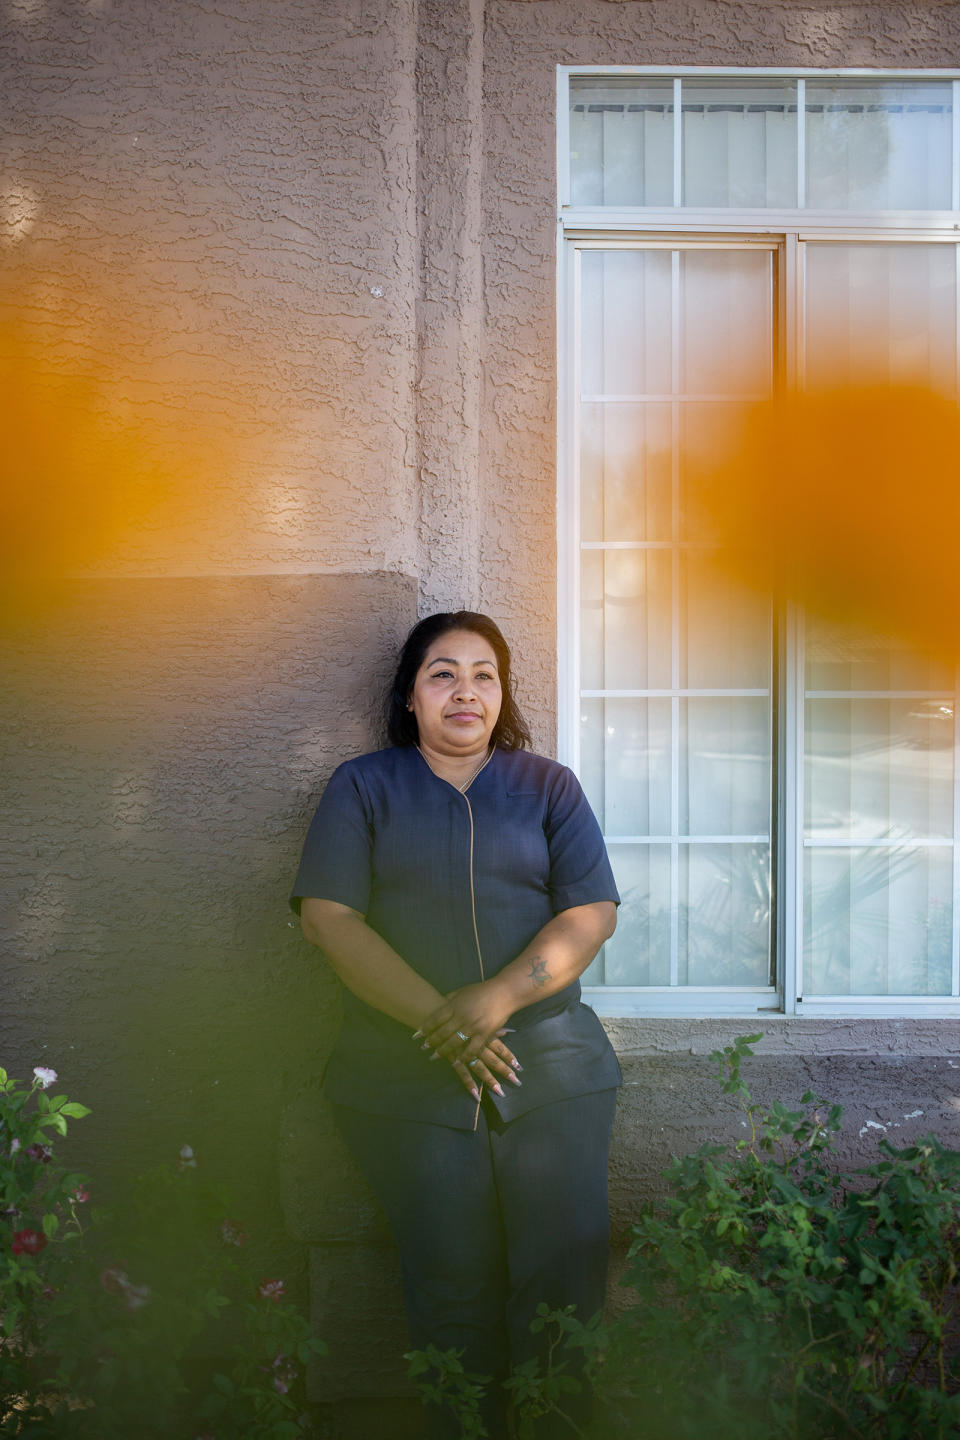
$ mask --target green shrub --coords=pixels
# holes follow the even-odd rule
[[[259,1281],[244,1260],[246,1239],[226,1192],[204,1180],[191,1147],[184,1145],[175,1162],[143,1174],[113,1211],[90,1211],[88,1181],[57,1166],[52,1136],[66,1134],[67,1121],[89,1114],[85,1107],[45,1093],[56,1073],[37,1067],[33,1084],[25,1088],[0,1069],[0,1435],[86,1440],[290,1440],[308,1433],[296,1397],[302,1367],[325,1347],[311,1333],[308,1321],[286,1301],[281,1279]],[[224,1355],[221,1368],[202,1356]]]

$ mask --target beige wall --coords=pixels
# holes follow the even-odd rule
[[[379,1317],[396,1305],[356,1182],[336,1167],[314,1188],[301,1162],[316,1134],[311,1091],[335,1017],[334,991],[290,926],[284,896],[309,808],[334,762],[370,743],[374,688],[414,611],[465,604],[494,613],[517,649],[521,689],[541,749],[556,743],[556,328],[555,65],[588,63],[945,66],[960,64],[960,4],[710,0],[51,0],[0,0],[0,349],[16,352],[51,430],[29,468],[15,458],[10,473],[30,519],[7,564],[54,559],[80,577],[62,592],[28,595],[5,638],[8,690],[7,998],[0,1029],[11,1069],[51,1062],[95,1110],[87,1142],[109,1170],[152,1162],[151,1135],[165,1148],[203,1132],[296,1271],[311,1244],[320,1328],[343,1337],[341,1392],[351,1393],[360,1296]],[[616,1026],[633,1078],[615,1166],[619,1199],[652,1183],[648,1159],[694,1115],[698,1137],[714,1124],[703,1057],[714,1031],[684,1021]],[[813,1027],[778,1025],[767,1044],[769,1086],[799,1078],[813,1055],[873,1057],[832,1067],[845,1099],[883,1120],[893,1076],[917,1056],[915,1082],[949,1124],[955,1028]],[[72,470],[56,437],[65,412],[49,389],[59,378],[80,410],[82,441]],[[262,1104],[243,1108],[249,1054],[255,1055]],[[641,1100],[653,1087],[669,1100],[671,1125]],[[874,1072],[882,1102],[854,1085]],[[387,1394],[398,1384],[392,1361],[381,1382]]]

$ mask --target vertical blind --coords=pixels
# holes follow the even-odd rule
[[[570,202],[576,206],[668,206],[837,210],[946,210],[954,203],[953,88],[950,81],[842,79],[663,79],[640,77],[583,77],[570,80]]]
[[[581,774],[605,831],[624,900],[616,936],[587,977],[588,983],[643,985],[765,985],[770,983],[771,606],[720,576],[711,561],[681,455],[707,454],[747,403],[769,395],[773,374],[774,259],[771,247],[585,249],[580,256],[581,692]]]
[[[778,832],[772,606],[726,579],[712,563],[691,478],[723,445],[745,408],[777,385],[778,315],[794,316],[800,382],[814,387],[856,379],[920,384],[957,398],[958,247],[954,240],[851,235],[850,213],[887,210],[934,211],[960,205],[953,127],[953,82],[844,78],[589,76],[570,82],[570,195],[572,207],[631,206],[818,211],[819,230],[797,240],[798,269],[782,272],[779,243],[690,231],[671,240],[645,234],[577,246],[574,463],[579,510],[579,740],[581,776],[603,826],[624,902],[616,935],[585,977],[589,984],[659,987],[765,987],[773,982],[772,883]],[[793,658],[802,698],[795,753],[786,758],[798,780],[797,885],[801,895],[799,981],[804,997],[960,996],[960,795],[956,763],[960,733],[954,670],[881,638],[809,619]]]

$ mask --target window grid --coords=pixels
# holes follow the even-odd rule
[[[670,834],[627,835],[607,833],[607,843],[613,846],[669,846],[669,989],[680,986],[680,877],[682,853],[695,845],[770,845],[770,832],[704,835],[681,833],[681,703],[688,699],[710,698],[771,700],[772,687],[715,686],[699,687],[681,685],[682,555],[710,551],[706,543],[682,540],[680,446],[671,443],[670,540],[579,540],[579,552],[657,551],[670,553],[670,616],[671,620],[670,687],[578,687],[580,699],[665,699],[670,701]],[[684,341],[681,325],[681,254],[709,252],[711,246],[670,246],[670,308],[671,388],[669,392],[633,392],[626,394],[592,390],[582,392],[574,409],[578,412],[583,404],[670,403],[671,436],[679,437],[682,407],[696,402],[731,403],[766,398],[769,392],[683,391]],[[769,257],[767,281],[770,288],[767,338],[769,369],[772,374],[775,331],[773,247],[768,241],[763,247]],[[722,249],[743,251],[747,246],[727,244]],[[578,285],[576,302],[579,329],[581,303]],[[574,451],[574,466],[579,469],[579,444]],[[758,987],[764,995],[771,993],[768,985]]]
[[[950,135],[951,161],[949,181],[951,211],[960,209],[960,81],[955,70],[902,71],[849,69],[829,70],[789,70],[778,67],[680,67],[668,73],[653,67],[560,67],[559,106],[563,111],[563,148],[559,151],[562,206],[571,205],[570,82],[585,79],[621,81],[632,77],[653,82],[672,78],[672,94],[669,109],[672,113],[672,209],[685,209],[683,113],[693,107],[684,102],[684,82],[736,80],[794,82],[796,100],[784,103],[784,109],[796,117],[795,138],[795,210],[807,211],[807,144],[809,115],[819,111],[815,104],[808,109],[807,82],[888,82],[915,83],[931,87],[950,82]],[[874,102],[862,107],[872,111],[943,110],[946,105],[916,103],[903,106]],[[604,104],[600,130],[605,131],[608,110],[619,107]],[[853,109],[855,103],[847,102],[828,107],[835,110]],[[602,196],[599,208],[605,208],[608,202]],[[615,207],[645,209],[645,203],[632,207]],[[647,104],[628,108],[649,109]]]
[[[667,994],[661,986],[640,988],[645,1010],[695,1014],[717,1002],[719,1013],[749,1013],[774,1007],[811,1014],[888,1013],[938,1015],[957,1009],[960,983],[960,782],[953,788],[953,838],[910,836],[909,845],[934,850],[952,846],[951,1000],[941,996],[843,995],[799,998],[802,993],[803,888],[797,883],[803,854],[838,842],[805,837],[803,804],[804,706],[807,699],[941,700],[944,691],[826,691],[805,689],[802,675],[803,619],[788,610],[781,621],[785,652],[780,673],[786,701],[773,745],[783,757],[778,805],[783,839],[775,885],[782,1007],[768,1005],[752,986],[681,987]],[[874,213],[867,217],[851,211],[830,218],[812,211],[802,220],[768,211],[657,213],[654,209],[641,220],[622,205],[600,215],[595,207],[569,210],[569,144],[560,151],[562,197],[561,236],[576,243],[576,261],[565,299],[575,367],[567,397],[570,425],[564,445],[569,475],[579,453],[579,247],[630,248],[639,243],[682,248],[696,243],[746,244],[762,235],[777,235],[783,251],[781,309],[784,328],[779,362],[788,384],[806,369],[804,311],[806,241],[831,239],[882,244],[941,241],[956,245],[957,331],[960,335],[960,253],[951,212]],[[686,75],[743,78],[792,74],[797,80],[798,116],[804,113],[806,77],[952,81],[951,205],[960,210],[960,79],[957,72],[834,72],[726,69],[708,72],[692,67],[673,73],[673,197],[676,207],[682,198],[682,82]],[[563,526],[574,547],[566,556],[593,550],[672,550],[672,615],[678,617],[678,575],[682,551],[698,547],[677,537],[678,457],[674,448],[672,471],[673,534],[670,542],[581,539],[579,505],[571,506]],[[733,836],[679,837],[677,757],[671,767],[671,983],[676,983],[677,915],[675,880],[680,847],[695,838],[698,843],[729,843]],[[687,691],[675,683],[679,675],[675,624],[670,690],[582,690],[583,698],[671,698],[671,748],[676,758],[680,703],[686,696],[713,692]],[[561,555],[567,634],[575,636],[577,657],[566,673],[577,682],[565,695],[579,694],[579,563],[571,564]],[[669,400],[674,435],[681,406],[694,397],[677,395],[677,350],[674,345],[673,395],[590,395],[592,404]],[[588,994],[606,1014],[636,1013],[636,987],[615,985]],[[577,719],[561,706],[562,755],[579,764]],[[797,125],[798,206],[805,204],[805,126]],[[598,67],[561,72],[559,109],[569,115],[566,82],[571,74],[610,74]],[[649,845],[666,841],[667,836],[610,836],[611,844]],[[649,67],[622,67],[612,74],[667,77]],[[954,757],[960,757],[960,706],[954,704]],[[735,838],[744,843],[768,838],[744,834]],[[877,836],[892,848],[905,842]],[[955,367],[960,395],[960,346]],[[871,842],[849,839],[849,848]],[[658,239],[657,230],[674,232]],[[678,316],[673,302],[674,332]]]

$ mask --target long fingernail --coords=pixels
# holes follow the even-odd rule
[[[509,1073],[505,1078],[509,1079],[514,1085],[519,1087],[522,1086],[522,1082],[519,1079],[514,1073]]]
[[[469,1092],[478,1104],[480,1103],[481,1097],[478,1089],[474,1086]]]
[[[425,1042],[419,1047],[423,1050],[428,1050],[431,1048],[429,1042]]]
[[[495,1082],[491,1087],[495,1093],[499,1095],[501,1098],[505,1098],[505,1094],[500,1084]]]
[[[522,1072],[523,1068],[519,1061],[512,1059],[511,1064],[517,1072]]]
[[[439,1052],[435,1051],[429,1058],[431,1062],[436,1060],[440,1058],[439,1056]]]
[[[413,1032],[411,1039],[415,1040],[421,1038],[423,1034],[422,1030],[419,1029]]]

